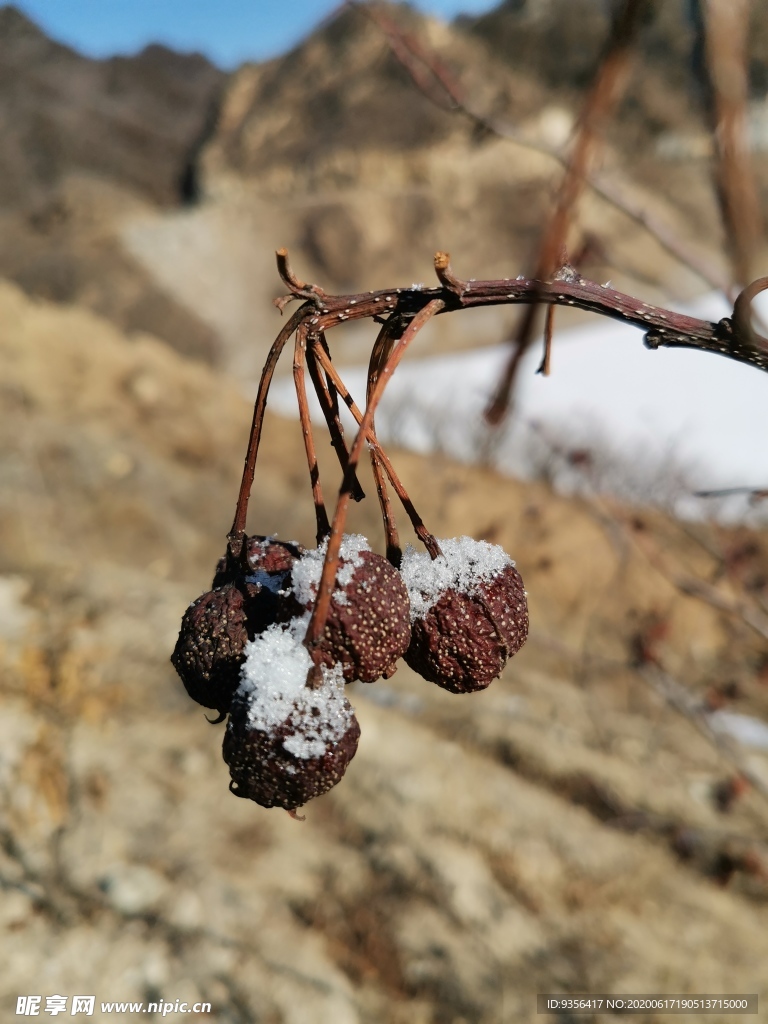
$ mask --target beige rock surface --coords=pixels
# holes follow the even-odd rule
[[[654,615],[668,625],[656,648],[665,665],[699,702],[711,689],[734,680],[733,709],[766,719],[768,704],[758,671],[762,649],[741,621],[679,592],[644,556],[620,509],[554,496],[543,483],[519,484],[484,471],[395,452],[397,467],[435,533],[492,537],[516,557],[530,594],[532,638],[490,690],[462,699],[427,684],[402,667],[391,681],[350,688],[364,736],[343,784],[307,807],[305,823],[230,796],[220,750],[222,735],[187,698],[168,661],[181,612],[207,584],[229,524],[251,411],[231,382],[145,336],[129,340],[92,314],[31,301],[5,282],[0,287],[0,409],[0,791],[0,1007],[8,1020],[20,993],[89,993],[100,1000],[210,1000],[216,1022],[496,1024],[533,1019],[536,991],[768,992],[765,848],[768,812],[753,787],[724,815],[713,800],[713,789],[733,776],[734,766],[658,695],[632,661]],[[311,542],[312,513],[297,426],[270,417],[254,495],[252,527]],[[703,578],[714,569],[712,557],[680,526],[644,512],[645,531],[671,563]],[[356,510],[351,525],[382,541],[371,499]],[[764,755],[744,751],[749,770],[768,779]],[[739,593],[735,578],[717,583],[724,594]],[[723,531],[715,539],[726,547],[740,539]],[[749,539],[763,559],[764,536]]]

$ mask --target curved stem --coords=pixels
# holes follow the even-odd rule
[[[330,531],[330,525],[324,503],[306,390],[304,363],[306,354],[307,332],[306,324],[302,323],[297,330],[294,353],[293,372],[300,420],[305,447],[315,509],[317,545],[320,545]]]
[[[304,642],[310,649],[319,639],[324,629],[335,581],[344,526],[353,484],[354,476],[363,446],[368,436],[377,406],[391,377],[412,340],[425,324],[445,307],[444,300],[437,298],[432,300],[415,315],[395,346],[375,385],[350,453],[348,466],[343,479],[334,515],[316,601],[309,622]]]
[[[732,321],[735,329],[741,340],[746,342],[756,348],[768,349],[768,339],[756,332],[752,325],[752,314],[751,305],[756,296],[768,288],[768,277],[763,277],[755,281],[741,291],[734,303]]]
[[[270,350],[262,372],[254,408],[252,423],[234,519],[229,535],[230,547],[235,555],[239,554],[245,532],[248,505],[253,481],[268,393],[277,362],[288,339],[301,323],[306,313],[306,307],[302,306],[292,316],[279,333]]]
[[[306,353],[308,370],[329,430],[332,446],[336,452],[342,471],[346,470],[348,459],[348,451],[344,437],[343,427],[339,416],[338,393],[330,378],[323,379],[319,362],[315,352],[315,344],[314,339]],[[361,500],[366,496],[356,477],[352,498],[356,501]],[[321,334],[319,343],[328,357],[328,348]]]
[[[394,490],[401,502],[410,520],[415,533],[423,543],[433,559],[441,553],[436,538],[428,531],[380,443],[372,427],[368,432],[368,443],[377,456]],[[317,358],[332,378],[336,388],[358,424],[362,424],[363,416],[332,364],[323,362],[324,354],[316,351]]]
[[[293,296],[306,299],[315,303],[321,303],[325,296],[325,291],[318,286],[305,283],[297,277],[291,265],[287,248],[282,248],[276,251],[276,257],[278,273],[283,281],[289,288]]]

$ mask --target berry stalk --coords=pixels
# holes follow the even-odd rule
[[[437,298],[432,300],[415,315],[399,339],[381,372],[371,395],[350,453],[348,466],[342,482],[333,519],[316,602],[311,615],[304,642],[310,649],[318,642],[324,629],[335,581],[340,549],[343,537],[343,530],[353,486],[354,476],[363,446],[368,437],[375,411],[388,382],[413,339],[422,327],[445,307],[445,301]]]
[[[387,559],[398,568],[401,564],[402,554],[397,527],[386,483],[382,460],[373,447],[369,446],[369,454],[383,521],[386,544]],[[383,326],[376,339],[370,356],[366,394],[366,403],[368,403],[380,372],[389,357],[396,338],[396,330],[402,332],[403,326],[401,318],[391,317]],[[372,431],[375,435],[375,417],[371,422]]]
[[[293,315],[280,332],[271,347],[261,375],[254,411],[234,520],[228,537],[231,550],[235,556],[239,554],[245,534],[248,505],[255,472],[255,465],[259,447],[268,393],[277,362],[287,341],[302,322],[304,318],[304,311],[301,307]]]
[[[323,496],[307,397],[305,378],[305,359],[308,333],[306,324],[302,323],[297,331],[294,351],[293,372],[301,426],[305,447],[315,510],[317,543],[319,546],[331,530]]]
[[[328,375],[324,378],[312,344],[306,353],[307,367],[328,427],[332,446],[336,452],[342,472],[346,471],[348,460],[348,450],[345,441],[343,427],[339,416],[338,391]],[[362,500],[365,495],[356,477],[352,498],[356,501]],[[327,344],[322,333],[319,337],[319,342],[329,359],[330,358]]]
[[[384,450],[381,446],[374,431],[369,429],[367,439],[372,451],[379,458],[392,487],[402,504],[412,524],[414,531],[429,552],[432,558],[438,557],[440,550],[436,538],[428,531]],[[363,415],[354,401],[340,376],[325,355],[315,347],[313,349],[324,370],[331,376],[335,386],[357,423],[361,425],[363,421]]]

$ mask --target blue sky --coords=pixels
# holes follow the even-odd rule
[[[222,67],[229,69],[246,60],[262,60],[285,51],[305,36],[339,5],[333,0],[172,0],[14,0],[15,5],[53,37],[92,57],[134,53],[150,42],[160,42],[180,51],[200,51]],[[414,0],[413,6],[448,19],[460,13],[479,13],[495,6],[498,0]]]

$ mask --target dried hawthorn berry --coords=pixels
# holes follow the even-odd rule
[[[340,780],[357,749],[360,728],[347,698],[340,666],[328,668],[315,664],[303,642],[309,615],[305,614],[284,625],[273,625],[249,644],[239,687],[233,701],[223,747],[223,756],[230,769],[232,792],[267,807],[279,806],[291,811],[333,787]]]
[[[297,757],[287,751],[283,745],[284,740],[295,734],[288,723],[270,733],[250,727],[244,705],[234,703],[226,731],[223,749],[223,757],[229,767],[231,777],[230,790],[234,795],[252,800],[265,808],[278,807],[293,811],[310,800],[328,791],[340,781],[356,752],[361,730],[354,715],[348,727],[341,738],[329,744],[321,755],[309,758]]]
[[[523,646],[528,634],[528,610],[523,581],[511,560],[500,547],[464,537],[440,542],[443,554],[435,561],[410,549],[405,553],[401,570],[408,586],[412,607],[411,642],[405,657],[406,663],[425,678],[454,693],[464,693],[483,689],[501,674],[507,660]]]
[[[359,535],[349,535],[344,538],[336,581],[323,634],[313,649],[319,662],[327,666],[340,665],[346,682],[359,681],[369,683],[394,672],[396,663],[408,648],[410,640],[410,608],[407,590],[399,573],[385,558],[369,550],[366,539]],[[293,572],[294,592],[303,608],[310,608],[315,599],[326,548],[322,547],[306,554],[296,565]]]
[[[241,559],[234,559],[230,553],[219,562],[212,589],[199,597],[184,613],[177,642],[171,659],[190,697],[205,707],[214,708],[223,716],[229,711],[232,696],[238,685],[240,667],[244,659],[245,644],[272,623],[291,614],[284,595],[290,592],[290,568],[303,549],[268,538],[255,536],[247,539]]]
[[[239,669],[244,657],[243,652],[248,639],[247,616],[243,592],[234,584],[230,583],[215,590],[204,593],[188,608],[183,617],[180,632],[171,660],[182,681],[189,696],[203,706],[216,709],[222,716],[228,712],[232,696],[238,684]]]

